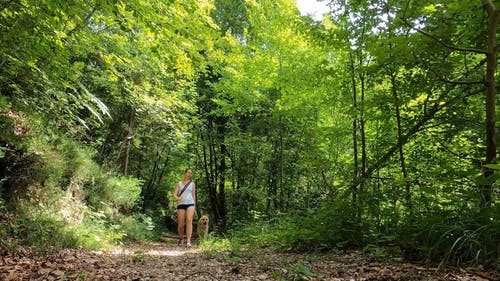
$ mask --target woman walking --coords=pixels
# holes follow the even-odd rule
[[[186,230],[186,246],[191,248],[191,239],[193,228],[193,219],[195,211],[196,194],[195,183],[191,180],[192,176],[192,169],[186,169],[184,173],[184,179],[176,184],[173,195],[178,203],[177,207],[178,229],[179,239],[178,244],[183,245],[184,230]]]

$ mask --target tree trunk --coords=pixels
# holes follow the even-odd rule
[[[165,161],[159,180],[157,176],[159,168],[159,164],[161,160],[163,153],[167,147],[167,143],[164,144],[161,150],[159,148],[157,144],[156,149],[156,157],[153,166],[152,172],[147,184],[143,185],[141,192],[141,196],[143,199],[142,212],[144,213],[146,210],[146,206],[148,206],[151,199],[151,192],[156,183],[161,181],[161,177],[162,177],[169,160],[169,155]],[[170,156],[170,151],[169,154]]]
[[[462,48],[451,45],[428,33],[418,28],[412,26],[403,16],[403,20],[407,25],[421,33],[433,39],[440,44],[452,50],[469,52],[486,55],[486,77],[484,78],[485,94],[485,106],[486,118],[485,122],[486,136],[486,151],[485,164],[494,163],[496,158],[495,124],[496,118],[496,99],[495,78],[497,58],[496,57],[497,48],[496,43],[496,35],[500,17],[499,18],[500,11],[491,0],[482,0],[483,6],[487,13],[488,17],[488,22],[487,31],[488,35],[487,44],[487,50],[471,48]],[[484,207],[491,207],[492,199],[493,188],[491,183],[480,185],[481,202]],[[483,166],[483,177],[487,183],[489,178],[495,172],[491,169]]]
[[[133,137],[133,124],[135,116],[135,112],[133,109],[129,117],[128,124],[126,142],[126,151],[125,155],[124,172],[124,176],[127,177],[128,173],[129,158],[130,152],[130,148],[132,143]]]
[[[364,74],[360,74],[361,90],[361,98],[359,111],[360,125],[361,148],[361,169],[360,173],[363,175],[365,173],[367,164],[366,140],[365,127],[364,116],[364,112],[365,90],[365,76]],[[362,64],[362,62],[360,58],[360,67]]]
[[[397,145],[399,153],[399,157],[401,170],[403,177],[405,185],[405,200],[406,206],[411,213],[412,208],[411,203],[411,188],[410,184],[408,180],[408,176],[405,159],[403,147],[403,137],[401,121],[400,106],[397,87],[396,75],[398,68],[392,63],[394,62],[393,53],[393,46],[390,42],[389,47],[390,52],[389,55],[390,65],[389,70],[391,82],[391,90],[394,103],[396,117],[397,127]],[[393,18],[390,16],[389,5],[386,6],[387,11],[389,24],[389,34],[390,38],[393,38],[393,33],[392,24]]]
[[[354,113],[353,120],[353,140],[354,172],[354,179],[359,178],[358,157],[358,150],[357,129],[358,131],[357,125],[358,111],[357,98],[356,81],[355,76],[354,59],[351,51],[349,54],[350,56],[351,75],[352,83],[352,91],[353,109]],[[358,184],[353,184],[351,190],[352,188],[352,200],[354,204],[356,204],[357,198],[357,190]]]
[[[279,145],[278,141],[274,140],[273,143],[273,150],[272,157],[269,161],[268,187],[266,202],[266,212],[268,215],[272,215],[272,211],[277,209],[278,205],[277,201],[278,179],[277,180],[278,174],[278,158],[279,154],[278,153]]]
[[[285,132],[283,123],[281,115],[280,116],[280,125],[279,146],[279,183],[280,197],[280,201],[279,205],[280,211],[284,212],[286,203],[285,200],[286,200],[285,196],[284,183],[283,179],[284,177],[284,136]]]
[[[395,70],[391,68],[390,72],[391,84],[391,89],[394,102],[396,118],[397,126],[397,143],[401,170],[405,184],[405,197],[406,207],[411,211],[411,195],[410,184],[408,181],[408,175],[406,167],[404,152],[403,148],[402,131],[400,110],[399,99],[397,91],[396,83]]]
[[[205,175],[206,183],[208,191],[208,195],[211,208],[214,213],[215,218],[216,222],[221,216],[218,205],[217,198],[216,182],[214,180],[214,174],[213,163],[212,159],[213,143],[210,136],[211,132],[210,131],[212,126],[210,121],[207,121],[206,128],[207,139],[203,141],[203,132],[201,135],[203,143],[202,147],[203,151],[203,166],[205,170]],[[209,151],[207,153],[207,145]]]
[[[500,10],[494,6],[491,0],[483,0],[483,4],[488,14],[488,44],[486,57],[487,65],[485,81],[486,93],[486,159],[485,164],[489,164],[494,162],[496,157],[495,126],[496,118],[495,106],[496,106],[495,74],[496,70],[496,35],[499,19]],[[482,202],[483,206],[490,207],[492,202],[492,184],[481,185]],[[493,175],[493,170],[484,167],[483,174],[486,179]]]
[[[164,163],[156,182],[159,184],[161,182],[164,175],[167,169],[169,162],[170,158],[171,150],[172,149],[168,148],[168,152]],[[163,151],[165,150],[165,146],[163,150],[162,148],[162,154],[160,155],[163,155]],[[167,146],[167,143],[163,144],[166,146]]]
[[[359,75],[361,95],[360,105],[359,110],[360,126],[359,131],[360,129],[361,147],[361,169],[360,174],[363,175],[365,174],[367,163],[366,140],[365,128],[364,115],[365,88],[365,76],[362,71]],[[361,183],[358,188],[358,201],[363,202],[364,200],[363,195],[364,197],[364,183]],[[357,217],[360,218],[361,216],[361,210],[359,207],[357,210]],[[361,67],[363,62],[360,54],[359,65]]]
[[[220,145],[220,154],[219,173],[218,171],[219,177],[219,182],[217,200],[218,198],[219,216],[219,224],[223,229],[226,227],[227,219],[226,203],[225,188],[225,178],[227,167],[226,162],[227,148],[225,144],[225,134],[226,120],[224,117],[220,117],[218,121],[217,132],[218,137],[220,142],[219,147]]]

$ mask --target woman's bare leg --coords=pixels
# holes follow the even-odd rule
[[[185,221],[185,217],[186,211],[181,209],[178,209],[177,212],[178,225],[178,229],[179,241],[183,241],[182,240],[184,236]]]
[[[195,209],[194,207],[189,207],[186,212],[186,229],[187,243],[191,243],[191,239],[193,228],[193,220]]]

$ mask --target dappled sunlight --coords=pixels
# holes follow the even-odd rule
[[[0,2],[0,266],[0,281],[37,280],[250,280],[500,280],[500,163],[498,137],[498,34],[500,18],[500,0],[466,1],[244,0],[187,0],[75,1],[5,0]]]
[[[202,251],[201,249],[196,247],[188,248],[182,248],[180,247],[172,248],[158,247],[160,248],[144,250],[138,249],[117,249],[110,251],[93,251],[94,254],[101,255],[126,256],[136,256],[140,255],[149,256],[162,257],[160,256],[174,257],[183,256],[187,254],[194,253],[201,253]]]
[[[92,251],[69,249],[46,255],[33,255],[28,253],[18,256],[7,256],[0,260],[0,280],[171,280],[329,280],[372,280],[377,281],[390,280],[484,280],[478,274],[449,268],[439,271],[433,268],[391,259],[382,252],[350,251],[334,253],[317,253],[316,258],[311,258],[310,253],[286,252],[273,252],[262,249],[255,249],[249,254],[231,256],[219,255],[203,255],[198,247],[179,247],[175,244],[141,243],[109,251]],[[489,280],[498,280],[497,276],[481,274],[481,276],[487,276]],[[453,275],[453,279],[447,278]]]

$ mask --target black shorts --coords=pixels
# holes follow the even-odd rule
[[[194,207],[196,205],[194,204],[181,204],[177,206],[177,210],[186,210],[190,207]]]

